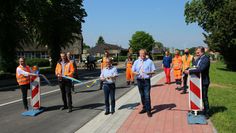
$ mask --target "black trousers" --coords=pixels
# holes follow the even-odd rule
[[[184,91],[187,91],[187,86],[188,74],[184,74],[183,79],[183,87]]]
[[[22,94],[22,98],[23,104],[25,109],[28,109],[28,105],[27,96],[28,91],[30,88],[30,84],[25,84],[27,85],[20,85],[20,87]]]
[[[202,95],[203,99],[204,111],[205,114],[209,114],[209,108],[208,95],[208,89],[209,85],[202,85]]]
[[[181,79],[175,79],[177,85],[181,85]]]
[[[103,85],[103,81],[100,81],[100,91],[102,89]]]
[[[60,90],[61,90],[62,99],[64,106],[65,107],[69,107],[67,108],[72,109],[72,97],[71,92],[72,84],[71,80],[66,79],[62,79],[62,81],[59,81]]]

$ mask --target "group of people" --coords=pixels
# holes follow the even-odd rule
[[[165,52],[165,56],[164,56],[162,64],[162,68],[164,69],[166,77],[166,84],[170,84],[171,80],[170,75],[171,69],[173,69],[173,71],[175,82],[177,86],[176,90],[182,90],[184,91],[180,94],[186,94],[188,88],[187,83],[188,79],[188,75],[192,73],[201,73],[202,83],[202,95],[204,108],[203,113],[208,119],[209,115],[209,110],[208,93],[208,89],[210,82],[209,74],[210,64],[210,58],[206,55],[205,54],[205,48],[201,46],[200,46],[196,48],[195,52],[195,56],[191,55],[188,48],[184,50],[184,54],[181,56],[179,50],[175,50],[175,54],[173,58],[173,59],[168,51]],[[190,69],[190,68],[194,68],[195,69]]]
[[[140,95],[143,108],[140,112],[141,114],[143,113],[147,113],[148,117],[152,117],[151,108],[151,101],[150,94],[151,86],[151,82],[150,80],[156,69],[154,64],[152,60],[147,57],[147,52],[144,48],[139,51],[139,57],[134,63],[130,55],[125,63],[126,67],[126,73],[127,85],[133,84],[134,82],[134,77],[136,77]],[[100,77],[101,83],[100,87],[103,89],[105,98],[105,115],[112,114],[115,112],[115,81],[118,76],[117,68],[113,66],[112,65],[112,61],[109,57],[109,55],[108,51],[105,51],[105,55],[103,59],[102,58],[101,69],[101,73]],[[111,99],[111,106],[109,103],[109,95]]]
[[[188,74],[199,72],[202,74],[202,89],[204,108],[204,113],[207,117],[209,112],[208,95],[208,87],[210,82],[209,77],[209,72],[210,62],[209,57],[205,55],[205,51],[204,47],[198,47],[196,50],[196,60],[193,56],[189,54],[189,50],[185,49],[184,55],[180,56],[179,50],[176,50],[173,60],[168,51],[166,51],[163,60],[162,66],[165,72],[166,76],[166,84],[170,84],[171,80],[170,75],[171,69],[173,69],[174,76],[177,87],[176,89],[180,90],[183,77],[183,93],[187,93],[187,82]],[[138,113],[142,114],[146,112],[148,117],[152,117],[151,108],[151,99],[150,95],[151,89],[151,77],[155,72],[156,68],[153,61],[147,56],[147,52],[144,48],[139,51],[139,56],[137,60],[133,61],[131,56],[129,56],[125,63],[126,69],[126,75],[127,85],[134,84],[134,77],[136,77],[138,87],[142,105],[142,110]],[[67,57],[65,53],[61,53],[60,56],[61,57],[56,66],[55,73],[58,79],[59,84],[62,96],[63,106],[60,110],[68,109],[68,113],[72,111],[72,100],[71,91],[73,87],[73,84],[71,80],[64,78],[64,76],[73,77],[78,76],[75,63],[70,57],[70,53],[67,53]],[[109,56],[109,52],[105,50],[105,55],[102,60],[101,64],[100,85],[100,89],[104,90],[105,108],[105,115],[111,114],[115,113],[115,92],[116,88],[115,81],[118,76],[118,72],[116,67],[112,65],[112,61]],[[37,74],[32,73],[29,66],[26,65],[24,58],[20,57],[19,60],[19,65],[16,71],[16,77],[22,91],[23,101],[25,109],[28,110],[27,99],[27,91],[30,86],[30,76],[37,76]],[[193,66],[196,66],[196,69],[188,69]],[[111,105],[109,100],[109,96],[111,100]]]
[[[182,94],[185,94],[187,91],[188,85],[187,87],[188,74],[185,73],[185,70],[187,70],[191,67],[193,67],[194,61],[193,55],[189,54],[189,49],[187,47],[184,51],[184,53],[181,57],[179,50],[175,50],[175,54],[173,58],[172,60],[172,58],[168,50],[167,52],[166,50],[165,55],[163,58],[162,67],[164,70],[166,77],[166,84],[170,84],[171,83],[170,76],[170,72],[173,67],[174,79],[175,77],[175,82],[177,85],[177,90],[183,90]],[[183,85],[181,88],[182,82],[183,80]]]
[[[74,91],[73,87],[74,89],[73,83],[71,80],[63,78],[63,76],[73,77],[76,78],[78,77],[77,68],[74,60],[71,59],[71,56],[69,51],[67,54],[63,53],[60,54],[60,59],[57,64],[56,66],[55,73],[57,77],[61,92],[62,96],[63,104],[63,108],[62,106],[61,110],[68,109],[68,113],[72,111],[72,100],[71,91]],[[38,76],[38,74],[33,71],[25,62],[25,58],[21,57],[19,59],[19,65],[16,70],[16,78],[22,93],[22,98],[25,111],[26,110],[28,110],[27,94],[29,89],[30,89],[30,76]]]

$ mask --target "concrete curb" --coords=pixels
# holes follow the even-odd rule
[[[100,133],[110,132],[108,133],[115,133],[120,127],[134,109],[139,104],[140,100],[138,89],[138,87],[136,86],[127,93],[121,97],[116,101],[116,108],[117,106],[116,112],[112,115],[104,115],[104,111],[100,113],[95,117],[83,126],[78,130],[77,129],[76,133]],[[152,85],[156,84],[157,81],[164,77],[164,72],[162,72],[152,77],[151,82]]]

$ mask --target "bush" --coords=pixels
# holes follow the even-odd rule
[[[95,57],[96,61],[100,59],[102,59],[102,57]]]
[[[36,66],[40,67],[45,67],[50,66],[50,63],[48,59],[35,58],[33,59],[26,59],[26,64],[30,66],[38,65]]]
[[[118,61],[125,61],[127,58],[127,56],[118,56]]]

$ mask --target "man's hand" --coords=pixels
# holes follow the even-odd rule
[[[152,75],[156,73],[154,72],[145,73],[148,75]]]
[[[100,77],[101,82],[102,81],[105,81],[105,78],[104,77]]]
[[[33,73],[29,73],[30,76],[40,76],[37,74]]]
[[[62,80],[62,75],[61,74],[57,74],[58,80]]]
[[[137,72],[133,72],[133,74],[138,75],[140,74]]]
[[[189,70],[185,70],[184,72],[185,74],[189,74]]]

